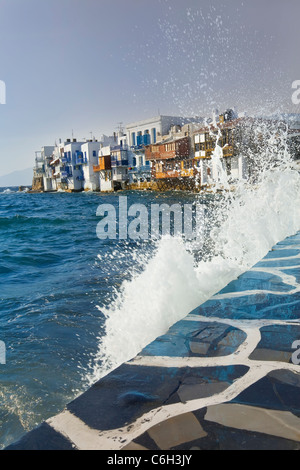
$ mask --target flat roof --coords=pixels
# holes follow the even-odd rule
[[[149,124],[153,122],[159,121],[163,118],[167,118],[176,120],[181,119],[184,121],[189,120],[193,121],[192,120],[196,118],[194,116],[194,118],[179,116],[178,116],[159,115],[152,118],[147,119],[139,121],[134,122],[127,125],[126,128],[127,129],[131,128],[145,125]]]

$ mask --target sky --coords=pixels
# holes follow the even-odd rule
[[[76,138],[80,140],[94,136],[99,139],[102,134],[111,135],[119,126],[158,115],[201,116],[210,115],[214,107],[222,111],[230,107],[250,113],[272,113],[278,111],[300,113],[299,105],[292,104],[292,83],[300,78],[299,46],[300,42],[300,0],[38,0],[0,0],[0,79],[6,83],[6,104],[0,104],[0,176],[33,166],[35,154],[44,145],[53,145],[59,139]]]

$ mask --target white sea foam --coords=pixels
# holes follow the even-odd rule
[[[106,335],[99,339],[99,349],[94,361],[93,373],[88,377],[91,384],[112,369],[133,357],[158,336],[165,333],[172,324],[183,318],[193,309],[202,303],[256,263],[277,243],[285,238],[294,234],[300,229],[300,177],[299,170],[287,154],[285,146],[280,151],[269,138],[269,144],[259,157],[260,174],[255,185],[242,181],[237,185],[234,193],[227,192],[219,208],[216,220],[220,221],[211,232],[215,253],[212,259],[196,261],[182,240],[175,238],[165,238],[160,241],[153,257],[147,263],[142,273],[134,276],[131,281],[125,281],[116,300],[104,313],[106,317]],[[220,183],[224,188],[224,175],[221,175]],[[217,151],[213,158],[218,158]]]

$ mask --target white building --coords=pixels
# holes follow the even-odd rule
[[[42,146],[41,156],[44,162],[43,183],[45,193],[46,192],[53,191],[54,189],[52,183],[52,170],[50,164],[50,163],[52,159],[52,155],[55,147],[53,146],[44,146],[43,148]]]
[[[83,190],[99,191],[100,187],[99,182],[99,176],[94,172],[94,168],[98,163],[98,156],[100,148],[100,142],[95,141],[87,141],[81,145],[81,151],[83,155],[83,162],[82,169],[84,178],[83,183]]]
[[[50,163],[52,159],[52,155],[55,147],[53,146],[44,146],[40,151],[36,152],[35,164],[34,169],[34,174],[33,187],[43,191],[48,192],[53,190],[52,183],[52,169]]]
[[[99,164],[95,171],[97,171],[99,176],[99,183],[100,191],[112,191],[113,189],[112,173],[111,164],[111,146],[110,145],[104,146],[99,150]]]
[[[83,169],[83,165],[85,161],[81,148],[81,147],[84,142],[79,142],[75,139],[71,140],[67,139],[63,146],[63,152],[61,156],[61,161],[62,165],[60,169],[60,176],[62,185],[60,189],[67,189],[73,191],[81,191],[83,188],[84,178]]]
[[[171,131],[176,132],[181,129],[184,125],[194,123],[202,123],[203,119],[198,117],[194,118],[188,118],[177,116],[170,116],[160,115],[158,116],[126,125],[127,136],[127,140],[130,152],[129,157],[129,179],[130,183],[136,183],[150,181],[151,177],[151,167],[150,162],[146,161],[145,156],[145,146],[157,143],[170,134]]]
[[[111,164],[113,188],[116,189],[125,189],[129,180],[128,170],[129,164],[129,159],[130,155],[129,148],[127,142],[127,136],[120,132],[118,135],[118,145],[111,146]]]
[[[201,118],[188,118],[176,116],[168,116],[160,115],[153,118],[131,123],[126,126],[127,138],[128,145],[131,147],[140,147],[145,145],[154,144],[161,140],[162,136],[167,135],[173,126],[182,126],[189,123],[194,122],[201,122],[204,120]]]

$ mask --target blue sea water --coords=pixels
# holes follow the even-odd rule
[[[0,188],[0,340],[6,342],[6,365],[0,365],[0,449],[16,440],[26,432],[63,409],[66,404],[88,386],[86,378],[93,366],[93,357],[98,352],[99,337],[105,334],[105,319],[101,311],[101,306],[109,306],[113,301],[124,279],[129,279],[134,271],[143,270],[145,255],[151,256],[156,244],[149,242],[99,240],[96,235],[96,228],[100,218],[96,216],[97,207],[104,202],[117,206],[119,193],[109,195],[93,193],[70,194],[66,193],[36,194],[17,191],[17,188]],[[129,204],[137,202],[149,205],[152,201],[172,203],[181,200],[192,201],[195,195],[172,193],[159,195],[151,192],[126,192]]]

